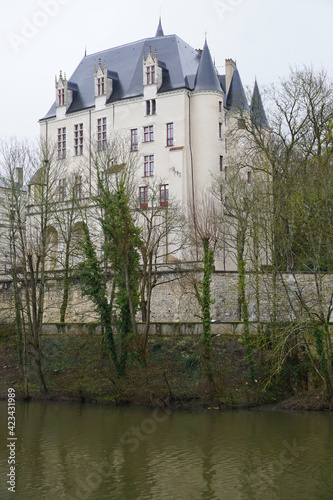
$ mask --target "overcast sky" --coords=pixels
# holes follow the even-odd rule
[[[195,48],[202,48],[206,31],[209,46],[219,72],[223,75],[225,58],[235,58],[244,85],[253,85],[256,76],[260,86],[277,80],[288,75],[290,66],[312,65],[317,69],[324,67],[333,78],[333,0],[168,0],[123,0],[114,2],[110,0],[12,0],[6,2],[2,0],[0,6],[1,40],[1,109],[0,138],[12,136],[35,138],[39,133],[38,120],[44,116],[55,99],[54,80],[60,70],[65,71],[68,79],[82,58],[86,47],[88,54],[155,35],[160,11],[165,34],[176,34]]]

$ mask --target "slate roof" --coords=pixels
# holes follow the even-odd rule
[[[251,108],[250,106],[252,123],[257,127],[268,127],[268,123],[262,102],[261,96],[259,90],[256,79],[255,82],[251,103]]]
[[[232,110],[240,110],[244,111],[249,110],[248,101],[247,103],[246,95],[242,83],[238,70],[236,65],[234,70],[228,94],[226,101],[226,105],[227,109]]]
[[[203,48],[197,72],[195,83],[195,90],[212,90],[221,91],[221,84],[218,78],[214,64],[208,47],[207,40],[206,40]]]
[[[108,68],[108,77],[113,79],[113,91],[108,103],[131,98],[143,96],[143,52],[147,56],[150,50],[154,54],[156,50],[159,61],[159,65],[163,71],[163,82],[159,92],[166,92],[179,89],[212,90],[218,91],[225,90],[225,78],[217,76],[214,64],[206,40],[202,51],[196,50],[176,35],[164,35],[160,19],[155,37],[145,39],[89,55],[85,55],[68,81],[68,88],[73,91],[73,102],[67,111],[67,115],[95,106],[94,83],[94,68],[98,67],[99,61]],[[230,108],[236,106],[240,97],[241,101],[245,95],[239,75],[235,69],[228,97],[225,100],[225,105]],[[47,114],[40,120],[42,121],[56,116],[56,103],[54,102]],[[247,106],[243,109],[249,109],[245,100]]]

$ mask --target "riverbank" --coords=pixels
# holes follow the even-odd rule
[[[43,352],[43,369],[48,390],[47,394],[40,394],[33,368],[29,369],[29,390],[31,399],[48,400],[83,401],[110,404],[129,404],[149,406],[167,406],[173,408],[189,408],[193,409],[206,408],[249,408],[270,405],[283,410],[332,410],[333,402],[326,399],[314,380],[310,391],[306,365],[302,362],[288,361],[278,377],[274,377],[268,387],[267,382],[271,370],[269,354],[255,345],[256,383],[251,385],[245,348],[238,336],[223,335],[213,338],[213,367],[214,385],[209,384],[201,364],[199,340],[198,336],[155,336],[151,338],[148,351],[146,368],[142,365],[134,348],[129,352],[126,377],[117,378],[107,349],[100,336],[95,333],[82,335],[65,335],[61,334],[44,336],[42,344]],[[6,398],[8,388],[13,386],[19,399],[24,397],[20,372],[18,368],[16,338],[11,330],[1,332],[0,343],[0,398]]]

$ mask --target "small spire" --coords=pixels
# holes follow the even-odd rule
[[[159,22],[157,30],[155,35],[156,39],[158,37],[162,37],[164,36],[164,32],[162,26],[161,19],[161,15],[159,18]]]

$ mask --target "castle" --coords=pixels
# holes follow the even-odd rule
[[[106,149],[110,135],[120,133],[128,138],[129,146],[133,155],[139,155],[139,167],[136,180],[138,198],[141,206],[148,206],[150,183],[157,180],[159,184],[159,204],[167,207],[169,196],[180,201],[185,206],[189,199],[193,200],[209,186],[213,175],[226,176],[230,150],[227,137],[228,127],[242,127],[242,119],[232,120],[233,112],[241,110],[245,112],[250,111],[237,66],[232,59],[225,59],[225,75],[218,75],[206,39],[202,50],[197,50],[175,35],[165,35],[160,20],[155,36],[89,55],[85,55],[69,80],[61,71],[55,82],[55,101],[48,112],[40,121],[41,138],[47,143],[56,144],[58,168],[65,162],[68,173],[78,170],[84,158],[87,167],[85,172],[81,172],[76,190],[78,198],[90,197],[95,180],[92,171],[92,150],[96,149],[100,151]],[[258,118],[263,124],[267,123],[258,88],[256,83],[252,101],[260,104]],[[62,175],[58,180],[59,186],[59,204],[66,201],[65,180]],[[233,268],[231,261],[225,258],[220,268],[226,270]]]

